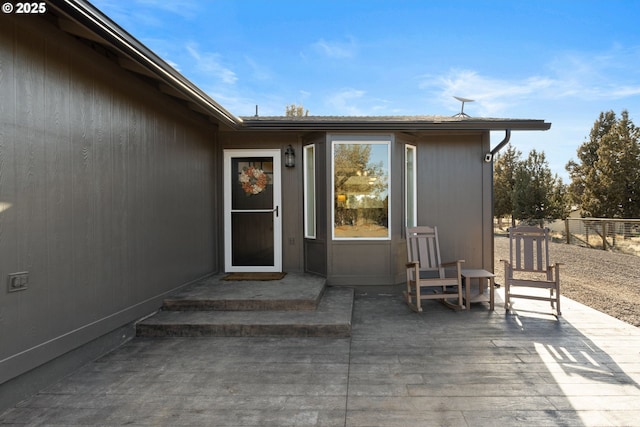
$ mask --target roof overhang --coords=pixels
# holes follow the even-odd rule
[[[104,46],[117,56],[117,61],[121,67],[156,82],[158,90],[183,101],[191,109],[207,116],[215,123],[233,128],[239,127],[243,121],[224,108],[158,56],[91,4],[82,0],[48,0],[48,12],[57,18],[57,23],[60,29],[72,35]]]
[[[443,116],[368,116],[364,117],[334,116],[308,116],[306,117],[243,117],[242,130],[249,130],[312,131],[412,131],[447,130],[498,131],[510,130],[533,131],[541,131],[550,129],[551,124],[543,120],[523,119],[475,118],[467,118]]]
[[[274,131],[400,131],[410,132],[440,130],[452,131],[457,130],[483,131],[504,130],[540,131],[549,129],[551,125],[543,120],[483,118],[472,118],[465,116],[374,116],[358,117],[350,116],[266,117],[238,117],[233,115],[153,52],[95,7],[85,0],[48,0],[50,15],[55,18],[60,29],[74,36],[103,46],[116,56],[119,66],[152,82],[160,92],[179,100],[190,109],[205,116],[211,121],[221,126],[221,130]]]

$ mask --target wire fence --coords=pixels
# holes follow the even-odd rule
[[[565,230],[564,235],[567,243],[580,245],[607,250],[616,249],[624,252],[640,254],[640,219],[619,219],[597,218],[568,218],[564,220],[565,226]]]
[[[554,240],[576,245],[606,250],[614,250],[640,256],[640,219],[583,218],[569,218],[549,223],[545,223],[545,227],[549,227],[554,235]],[[511,224],[510,220],[493,223],[496,233],[504,232]]]

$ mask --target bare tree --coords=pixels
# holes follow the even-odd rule
[[[286,106],[286,114],[284,114],[288,117],[305,117],[309,116],[309,110],[304,108],[302,105],[292,104]]]

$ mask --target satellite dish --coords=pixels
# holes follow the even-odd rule
[[[455,96],[453,97],[456,99],[462,102],[461,112],[453,116],[456,117],[471,117],[465,113],[464,112],[464,104],[467,102],[474,102],[474,100],[466,98]]]

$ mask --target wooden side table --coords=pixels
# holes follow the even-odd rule
[[[465,289],[465,300],[466,308],[469,309],[472,302],[489,302],[490,310],[494,310],[494,301],[495,283],[494,279],[495,275],[492,273],[482,269],[462,269],[461,272]],[[478,288],[478,294],[471,295],[471,279],[478,279],[479,283]],[[489,283],[489,295],[488,297],[484,294],[485,284],[485,279],[488,279]]]

